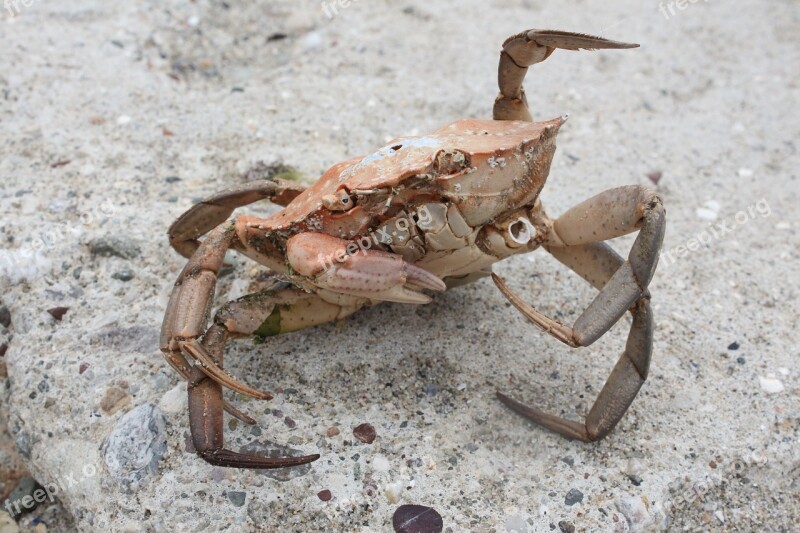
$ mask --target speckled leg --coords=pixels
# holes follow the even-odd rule
[[[278,205],[285,206],[304,190],[303,186],[284,180],[276,179],[255,181],[223,191],[193,206],[179,217],[168,229],[168,233],[171,246],[183,256],[187,258],[191,257],[200,244],[198,238],[228,219],[235,209],[264,199],[268,199]]]
[[[633,48],[639,45],[617,42],[595,36],[551,30],[537,30],[533,29],[511,36],[504,43],[500,58],[498,78],[500,93],[495,102],[493,115],[495,120],[511,120],[532,121],[524,89],[522,84],[529,67],[548,58],[556,48],[571,50],[590,49],[614,49]]]
[[[498,398],[511,409],[545,427],[568,437],[589,441],[600,440],[612,430],[627,410],[647,377],[652,349],[653,323],[647,288],[655,269],[665,229],[665,214],[659,198],[651,191],[642,187],[632,186],[607,191],[573,208],[555,222],[546,249],[560,261],[570,267],[601,292],[571,328],[543,315],[510,291],[499,277],[493,276],[504,295],[532,322],[572,347],[587,346],[608,330],[629,309],[633,318],[626,348],[591,409],[584,423],[570,421],[524,405],[500,393]],[[626,262],[604,242],[594,242],[630,233],[638,228],[639,233]]]
[[[243,455],[223,448],[223,410],[227,407],[232,414],[251,423],[251,419],[223,401],[222,385],[259,399],[271,399],[271,395],[248,387],[231,378],[222,368],[222,350],[229,331],[217,323],[205,331],[217,276],[227,250],[237,240],[235,223],[231,221],[217,226],[200,245],[181,273],[170,297],[161,332],[161,348],[166,358],[179,374],[189,381],[190,425],[197,453],[208,462],[215,465],[248,468],[277,468],[307,463],[317,459],[317,455],[301,457],[271,458]]]

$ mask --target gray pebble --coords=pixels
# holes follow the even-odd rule
[[[560,521],[558,524],[559,528],[562,533],[574,533],[575,531],[575,526],[571,522],[565,521]]]
[[[136,276],[133,270],[129,268],[124,268],[114,272],[111,277],[118,280],[125,282],[132,280]]]
[[[234,506],[240,507],[244,506],[246,498],[247,493],[240,491],[228,491],[227,495],[229,499]]]
[[[158,471],[158,464],[167,449],[164,417],[159,408],[149,403],[138,406],[124,415],[109,435],[103,445],[102,450],[110,475],[118,481],[123,492],[132,492],[150,477]]]
[[[10,327],[11,321],[11,316],[10,311],[7,307],[3,305],[4,306],[0,306],[0,325],[6,328]]]
[[[107,237],[95,238],[89,242],[89,247],[92,254],[102,256],[116,256],[125,259],[133,259],[139,256],[141,252],[139,245],[132,239],[128,237]]]
[[[570,506],[582,502],[584,496],[582,492],[578,489],[572,488],[567,493],[565,497],[565,505]]]
[[[31,477],[23,477],[18,483],[8,497],[5,503],[6,509],[10,507],[15,515],[29,512],[36,508],[42,501],[42,497],[43,489],[35,479]],[[38,495],[39,501],[35,501]],[[41,491],[35,495],[36,491]]]

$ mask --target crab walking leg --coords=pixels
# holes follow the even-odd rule
[[[539,30],[533,29],[512,36],[504,42],[499,65],[498,78],[500,93],[495,102],[493,115],[495,120],[513,120],[532,121],[523,85],[523,81],[530,66],[545,60],[558,48],[568,50],[621,49],[638,47],[637,44],[623,43],[589,35],[551,30]]]
[[[226,190],[196,204],[180,216],[168,229],[168,233],[171,246],[182,255],[187,258],[191,257],[199,245],[198,238],[225,221],[232,214],[235,209],[264,199],[268,199],[278,205],[285,206],[305,189],[301,186],[284,180],[276,179],[274,180],[260,180]]]
[[[587,346],[608,330],[628,309],[632,312],[633,320],[625,349],[583,424],[567,420],[524,405],[498,392],[499,399],[511,409],[545,427],[569,437],[589,441],[601,439],[612,430],[627,410],[647,377],[652,349],[653,324],[647,287],[655,270],[665,229],[665,212],[660,200],[653,192],[643,187],[631,186],[607,191],[573,208],[555,222],[546,249],[560,261],[570,267],[601,292],[571,328],[543,315],[510,291],[499,277],[493,276],[500,290],[527,318],[570,346]],[[599,241],[630,233],[638,228],[639,233],[626,262],[606,244]]]

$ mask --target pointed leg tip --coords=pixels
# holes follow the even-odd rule
[[[269,469],[286,468],[299,466],[313,462],[321,458],[320,454],[314,454],[303,456],[291,457],[291,456],[275,458],[244,454],[225,449],[218,449],[196,452],[200,457],[211,465],[232,468],[259,469]]]

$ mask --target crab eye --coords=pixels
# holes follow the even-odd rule
[[[536,229],[527,218],[521,217],[508,226],[508,235],[513,242],[522,245],[528,244],[536,235],[537,233]]]

